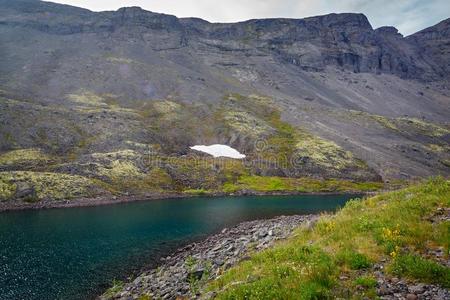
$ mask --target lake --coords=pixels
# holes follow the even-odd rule
[[[90,299],[103,292],[114,279],[124,279],[144,267],[155,264],[161,256],[165,256],[178,247],[244,221],[273,217],[282,215],[305,214],[332,211],[344,205],[346,201],[355,196],[341,195],[303,195],[299,196],[277,196],[207,197],[155,200],[93,207],[21,211],[0,213],[0,299],[4,300],[15,299],[39,300],[52,299]]]

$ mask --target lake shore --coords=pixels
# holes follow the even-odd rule
[[[9,202],[0,202],[0,212],[27,210],[48,209],[83,207],[88,207],[108,205],[141,201],[145,201],[167,199],[198,197],[249,196],[256,196],[309,195],[371,195],[378,193],[380,191],[374,192],[348,191],[344,192],[264,192],[244,191],[246,192],[232,193],[216,193],[200,194],[178,193],[152,193],[141,195],[118,196],[110,195],[93,198],[78,198],[69,200],[57,201],[52,200],[36,202],[32,203],[14,200]]]
[[[147,296],[151,299],[162,299],[191,298],[202,292],[202,288],[208,281],[218,277],[225,271],[240,261],[248,259],[250,253],[263,250],[273,245],[276,241],[284,239],[291,235],[295,228],[302,224],[306,226],[312,226],[316,219],[317,215],[296,215],[292,216],[283,216],[275,218],[244,222],[229,229],[224,229],[219,233],[211,236],[202,241],[192,243],[179,249],[169,256],[162,258],[158,267],[147,270],[130,282],[123,284],[117,284],[98,299],[136,299]],[[202,298],[209,298],[214,295],[203,293]]]

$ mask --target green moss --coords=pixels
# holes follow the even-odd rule
[[[370,117],[376,121],[381,125],[385,127],[394,131],[398,131],[398,129],[394,122],[392,121],[388,118],[383,116],[377,115],[370,115]]]
[[[53,159],[52,157],[46,154],[39,149],[35,148],[28,149],[23,149],[15,150],[4,153],[0,155],[0,165],[9,166],[23,164],[27,164],[32,165],[46,163]]]
[[[334,215],[322,215],[314,227],[302,226],[287,240],[279,243],[271,249],[251,255],[250,259],[240,263],[226,272],[208,286],[208,290],[217,292],[217,299],[304,299],[365,298],[376,299],[377,296],[373,288],[376,283],[373,278],[371,264],[385,262],[392,266],[387,269],[397,276],[411,278],[448,287],[450,269],[434,261],[424,258],[429,249],[445,248],[448,256],[448,224],[443,221],[438,225],[430,221],[439,208],[450,209],[450,182],[439,177],[399,191],[381,194],[364,200],[353,200],[348,202],[345,207]]]
[[[232,94],[225,97],[224,103],[225,107],[224,120],[230,126],[232,130],[247,137],[251,137],[255,141],[264,141],[264,149],[256,149],[258,156],[270,162],[276,163],[280,166],[287,168],[301,168],[306,163],[327,171],[332,170],[340,171],[344,169],[368,169],[367,165],[362,161],[354,157],[351,152],[345,150],[333,142],[313,135],[301,128],[295,127],[288,123],[282,120],[281,111],[270,98],[255,95],[245,96],[237,94]]]
[[[258,118],[245,111],[228,111],[224,113],[224,119],[227,124],[234,130],[249,137],[258,138],[258,137],[267,135],[274,131],[274,129],[268,125],[265,121]]]
[[[14,196],[16,191],[16,185],[12,183],[8,180],[0,175],[0,202],[3,201],[7,201],[11,199],[13,199]]]
[[[445,135],[450,134],[449,130],[445,128],[432,123],[423,121],[416,118],[398,118],[397,121],[398,122],[404,126],[412,127],[412,129],[413,129],[419,133],[433,137],[441,137]]]
[[[298,155],[312,160],[316,164],[326,168],[338,169],[339,170],[347,167],[356,166],[358,162],[349,151],[345,151],[334,142],[325,140],[315,136],[305,133],[303,133],[299,138],[296,148]]]
[[[365,112],[349,110],[349,117],[358,117],[366,119],[375,121],[382,126],[393,131],[405,134],[420,134],[433,137],[441,137],[450,133],[448,129],[440,125],[435,124],[422,120],[415,118],[406,117],[396,118],[390,118],[383,116],[371,114]]]
[[[11,190],[11,186],[15,186],[15,182],[22,182],[33,188],[36,194],[36,201],[47,199],[48,200],[62,200],[83,197],[91,197],[105,193],[104,188],[108,186],[98,181],[80,176],[57,173],[39,172],[13,171],[9,172],[0,172],[0,180],[3,186],[9,186],[8,190]]]
[[[426,148],[431,151],[434,152],[442,153],[446,152],[450,152],[450,146],[446,145],[431,144],[427,144],[429,145],[426,145]]]
[[[103,97],[92,92],[88,91],[81,90],[79,94],[68,94],[67,97],[69,100],[81,105],[85,105],[99,107],[107,107],[108,105],[104,102],[104,98]]]
[[[151,185],[155,188],[168,189],[172,188],[173,184],[173,181],[169,174],[164,170],[158,167],[154,167],[148,174],[147,173],[146,180],[150,181]]]
[[[166,100],[167,101],[156,101],[152,103],[153,105],[153,107],[156,111],[157,112],[161,114],[166,114],[175,113],[179,111],[182,107],[181,105],[175,102]]]

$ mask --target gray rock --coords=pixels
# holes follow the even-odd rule
[[[32,201],[36,199],[37,199],[37,194],[35,188],[31,184],[24,182],[17,182],[16,185],[16,189],[15,196],[17,199],[21,199],[25,201]]]
[[[408,291],[413,294],[419,294],[423,293],[425,289],[425,285],[423,284],[419,284],[411,286],[408,287]]]

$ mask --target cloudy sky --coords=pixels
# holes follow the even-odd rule
[[[211,22],[233,22],[256,18],[269,18],[278,17],[299,18],[336,12],[360,12],[366,15],[374,28],[386,25],[396,26],[402,34],[407,35],[437,23],[442,20],[450,17],[450,7],[449,0],[223,0],[219,1],[209,0],[53,0],[53,2],[64,3],[86,8],[94,11],[113,10],[126,6],[138,6],[151,11],[175,15],[179,17],[197,17],[205,19]]]

